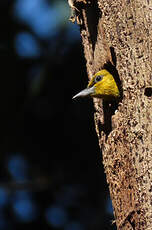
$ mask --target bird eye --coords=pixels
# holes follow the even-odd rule
[[[96,75],[95,82],[101,81],[103,77],[102,75],[98,75],[97,77]]]

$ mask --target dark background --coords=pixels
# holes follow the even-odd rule
[[[0,0],[0,7],[0,103],[0,132],[1,136],[0,149],[0,230],[14,230],[31,228],[45,230],[49,229],[80,230],[110,230],[116,228],[112,223],[113,217],[111,203],[102,164],[102,155],[99,149],[97,137],[95,131],[93,115],[94,111],[92,99],[71,100],[72,96],[85,87],[88,83],[84,57],[79,30],[78,26],[68,21],[70,10],[66,0]]]

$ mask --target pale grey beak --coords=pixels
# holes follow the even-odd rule
[[[92,88],[87,88],[81,91],[77,94],[75,96],[74,95],[72,99],[74,99],[78,97],[85,97],[91,95],[93,92],[94,94],[94,86],[90,87]]]

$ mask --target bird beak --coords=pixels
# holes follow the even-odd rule
[[[75,96],[74,95],[72,99],[74,99],[80,97],[84,97],[89,96],[94,93],[94,86],[93,86],[89,88],[87,88],[81,91],[77,94]]]

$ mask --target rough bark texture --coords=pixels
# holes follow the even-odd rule
[[[94,99],[95,111],[95,122],[100,146],[102,150],[104,166],[114,209],[114,213],[116,221],[117,229],[143,229],[148,230],[152,229],[152,2],[148,0],[98,0],[86,1],[87,4],[83,1],[78,0],[78,6],[80,10],[82,19],[82,24],[80,27],[88,74],[89,78],[100,69],[102,69],[106,63],[111,63],[111,70],[114,71],[122,83],[123,92],[122,99],[118,106],[117,111],[114,112],[113,106],[98,99]]]

